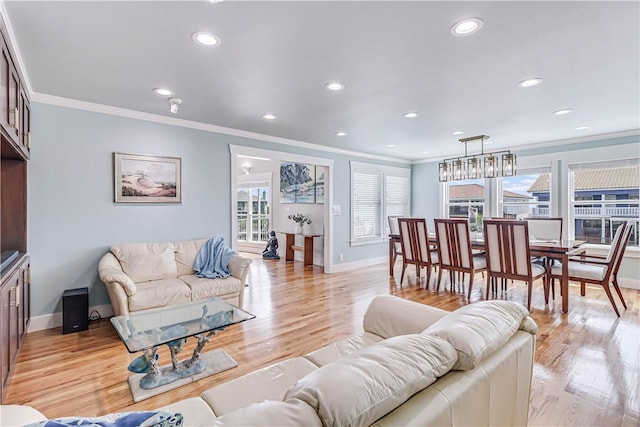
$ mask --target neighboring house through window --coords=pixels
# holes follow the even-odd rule
[[[569,175],[570,195],[569,221],[572,228],[574,238],[596,244],[609,244],[618,226],[624,222],[631,220],[634,225],[628,246],[638,246],[639,201],[640,171],[637,159],[621,161],[575,164],[569,165]],[[538,201],[549,200],[550,185],[549,180],[545,175],[541,175],[531,186],[529,190]]]

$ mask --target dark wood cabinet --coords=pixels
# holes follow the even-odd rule
[[[25,154],[26,159],[30,157],[30,139],[31,111],[29,98],[27,92],[21,87],[19,100],[20,108],[20,112],[19,119],[20,123],[19,130],[20,137],[19,141],[19,145]]]
[[[0,285],[0,370],[1,374],[0,383],[0,398],[4,398],[7,383],[10,376],[13,372],[22,340],[27,330],[30,317],[30,282],[30,261],[28,256],[24,255],[7,268],[8,272],[4,276]]]
[[[0,251],[4,253],[18,254],[9,265],[5,265],[0,271],[0,404],[5,399],[8,380],[13,372],[22,340],[28,329],[31,308],[30,299],[31,284],[30,259],[27,253],[27,161],[30,156],[30,139],[31,113],[29,95],[22,83],[22,79],[13,59],[12,49],[4,24],[0,19],[0,188]]]

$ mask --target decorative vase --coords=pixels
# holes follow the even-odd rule
[[[296,234],[301,234],[302,232],[302,226],[299,224],[297,222],[294,230],[295,235]]]
[[[304,235],[310,234],[309,231],[309,225],[305,224],[303,224],[301,228],[301,233]]]

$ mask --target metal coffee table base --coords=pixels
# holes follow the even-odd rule
[[[205,353],[201,353],[199,357],[200,361],[204,363],[204,370],[191,376],[180,378],[172,382],[149,389],[145,389],[140,386],[140,381],[148,374],[142,373],[131,375],[128,379],[129,384],[134,402],[138,402],[199,380],[223,371],[236,367],[237,363],[227,352],[222,349],[217,349]],[[172,364],[159,369],[172,369]]]

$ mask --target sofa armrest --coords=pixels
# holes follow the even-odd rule
[[[241,284],[241,287],[239,295],[239,302],[238,307],[242,309],[243,303],[244,290],[246,279],[250,268],[248,268],[252,261],[250,258],[244,257],[240,255],[234,255],[229,263],[228,268],[231,275],[232,276],[240,280]]]
[[[379,336],[386,339],[394,336],[420,333],[425,329],[450,312],[423,304],[388,295],[376,296],[371,302],[364,316],[363,325],[365,331]]]
[[[117,259],[111,252],[103,256],[98,265],[98,271],[100,279],[104,282],[111,300],[114,313],[117,316],[128,314],[128,296],[133,296],[136,292],[136,285],[129,276],[124,273]]]

